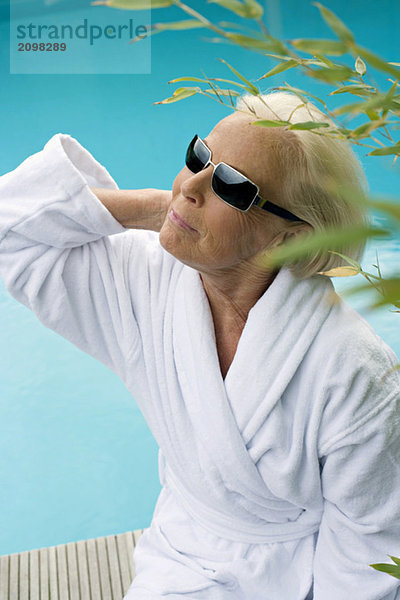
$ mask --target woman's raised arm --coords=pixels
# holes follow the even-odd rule
[[[92,191],[107,209],[109,210],[116,220],[126,228],[141,229],[149,230],[159,232],[165,219],[166,213],[173,193],[169,190],[163,190],[151,188],[132,190],[119,190],[103,188],[91,188]]]
[[[70,135],[58,134],[50,139],[43,150],[29,157],[14,170],[0,177],[0,274],[8,291],[15,299],[31,309],[42,323],[70,341],[83,351],[104,363],[124,380],[127,358],[140,347],[140,333],[136,317],[136,308],[149,301],[145,293],[150,268],[152,278],[165,276],[165,258],[155,232],[162,217],[163,200],[168,197],[168,191],[146,190],[119,191],[116,184],[103,166]],[[155,231],[131,231],[135,223],[138,228],[150,227]]]

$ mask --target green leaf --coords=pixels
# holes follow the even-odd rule
[[[336,251],[328,251],[329,253],[337,255],[344,259],[353,267],[358,270],[360,270],[360,266],[359,263],[343,254]]]
[[[90,3],[93,5],[105,5],[113,8],[117,8],[127,10],[142,10],[168,7],[174,5],[174,0],[97,0]]]
[[[288,51],[282,42],[274,38],[270,37],[266,40],[256,39],[256,38],[239,33],[226,32],[227,37],[235,43],[246,48],[261,50],[267,50],[275,52],[279,52],[284,54],[288,54]]]
[[[240,79],[246,84],[246,89],[253,95],[259,95],[260,92],[259,92],[258,88],[249,81],[242,75],[233,67],[226,61],[221,58],[217,60],[219,60],[228,66],[231,71]]]
[[[322,64],[321,66],[324,65],[330,68],[334,68],[336,65],[331,60],[324,56],[318,53],[315,54],[315,55],[319,60]]]
[[[358,139],[369,137],[372,132],[376,129],[385,125],[387,121],[384,119],[377,120],[369,121],[361,125],[356,128],[350,132],[350,137]]]
[[[247,6],[238,0],[207,0],[207,3],[213,3],[217,4],[222,7],[227,9],[242,17],[247,17],[249,11]]]
[[[378,308],[388,304],[392,304],[397,307],[400,307],[400,277],[388,277],[390,278],[381,279],[379,284],[382,289],[380,298],[370,306],[373,308]],[[381,563],[369,566],[371,566],[376,569],[387,573],[400,579],[400,565],[395,565]],[[345,291],[350,294],[370,289],[371,287],[370,283],[367,283],[356,288]]]
[[[321,15],[327,24],[338,36],[342,41],[346,42],[355,43],[354,35],[342,21],[330,10],[318,2],[312,3],[319,8]]]
[[[341,246],[345,243],[354,243],[372,237],[388,236],[389,232],[382,229],[362,226],[356,227],[352,226],[345,228],[328,228],[308,236],[304,239],[291,241],[272,250],[266,259],[268,264],[277,265],[285,263],[287,260],[291,260],[305,256],[314,251],[320,250],[328,251]]]
[[[275,75],[284,71],[291,68],[295,67],[299,65],[299,61],[292,59],[291,59],[287,61],[284,61],[274,67],[269,71],[261,77],[258,80],[258,81],[265,78]]]
[[[188,19],[174,22],[158,23],[153,24],[151,28],[158,30],[183,30],[197,28],[205,27],[205,25],[200,21],[196,19]]]
[[[240,93],[233,90],[225,89],[226,90],[218,88],[216,90],[214,89],[210,89],[206,90],[206,93],[211,93],[216,95],[231,96],[240,96]]]
[[[330,126],[329,124],[324,122],[319,122],[309,121],[307,122],[297,123],[291,124],[288,128],[288,129],[293,130],[308,130],[320,128],[325,128]]]
[[[373,156],[396,155],[400,155],[400,142],[399,142],[394,145],[381,148],[380,148],[368,153],[367,156]]]
[[[333,95],[343,93],[354,93],[355,95],[359,94],[368,96],[370,95],[372,90],[374,90],[373,86],[371,86],[364,84],[365,85],[358,84],[360,85],[349,85],[341,87],[335,90],[328,95]]]
[[[367,69],[365,64],[363,60],[358,56],[357,57],[355,63],[355,69],[359,75],[363,76],[366,72]]]
[[[247,89],[247,86],[246,86],[235,81],[230,80],[221,78],[213,78],[205,79],[194,77],[189,76],[187,77],[181,77],[168,81],[168,83],[172,83],[184,81],[194,81],[207,83],[210,81],[222,81],[220,82],[230,83],[239,87],[242,89]]]
[[[370,99],[363,102],[356,103],[345,105],[335,109],[334,113],[337,115],[348,113],[353,113],[366,112],[368,115],[368,111],[373,110],[379,109],[383,110],[388,109],[400,110],[400,103],[395,100],[391,98],[387,95],[375,93],[371,95]],[[377,118],[380,119],[379,115]]]
[[[219,5],[244,18],[256,19],[260,19],[263,14],[263,8],[254,0],[246,0],[242,2],[238,0],[207,0],[207,3],[214,3]]]
[[[398,565],[400,565],[400,559],[393,556],[390,556],[391,559]]]
[[[176,89],[171,97],[168,98],[161,101],[155,102],[152,104],[163,104],[175,102],[194,95],[202,90],[198,87],[182,87]]]
[[[277,121],[271,120],[258,120],[251,123],[258,126],[269,127],[278,127],[290,125],[290,121],[276,120]]]
[[[264,10],[261,4],[255,0],[244,0],[245,4],[249,7],[252,13],[252,17],[251,18],[257,19],[261,19],[263,15],[264,11]]]
[[[328,68],[329,67],[311,70],[307,73],[311,76],[317,79],[320,79],[326,82],[331,83],[346,80],[353,75],[353,70],[345,66],[340,67]]]
[[[340,41],[321,39],[295,39],[290,41],[293,46],[299,50],[313,54],[319,53],[323,54],[332,55],[342,55],[347,53],[348,51],[347,45]]]
[[[396,68],[389,63],[385,61],[375,54],[369,50],[360,46],[354,46],[354,51],[364,59],[368,63],[377,69],[381,71],[386,72],[392,75],[398,79],[400,79],[400,69]]]
[[[331,277],[345,277],[354,276],[358,274],[360,269],[356,269],[351,266],[342,266],[340,267],[335,267],[327,271],[323,272],[318,272],[318,275],[319,274]]]

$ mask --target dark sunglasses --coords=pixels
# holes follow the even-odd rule
[[[262,209],[289,220],[306,222],[285,209],[267,200],[262,199],[259,195],[259,187],[254,183],[234,168],[223,162],[215,164],[211,161],[212,153],[203,140],[196,134],[189,145],[186,154],[186,165],[191,172],[198,173],[210,164],[214,167],[212,178],[212,189],[218,197],[231,206],[243,212],[247,211],[253,206],[258,206]]]

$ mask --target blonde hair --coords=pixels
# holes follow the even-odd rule
[[[349,200],[349,187],[364,198],[368,191],[368,184],[361,163],[346,140],[339,139],[305,130],[289,130],[282,126],[273,128],[274,132],[280,131],[274,142],[273,150],[282,178],[278,184],[277,203],[310,224],[316,232],[332,227],[357,227],[370,224],[366,204]],[[245,94],[237,98],[236,108],[242,111],[248,112],[258,119],[281,120],[297,123],[307,121],[326,122],[332,128],[337,129],[333,121],[310,102],[304,104],[297,95],[287,92],[278,91],[256,96]],[[343,258],[324,250],[309,252],[306,257],[287,263],[288,268],[299,278],[310,277],[321,271],[348,264]],[[360,263],[365,250],[366,240],[354,242],[346,242],[334,249]],[[291,223],[288,227],[294,227],[296,223]]]

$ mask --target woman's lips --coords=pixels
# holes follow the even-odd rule
[[[172,208],[168,214],[169,219],[174,223],[190,231],[198,231],[187,224]]]

